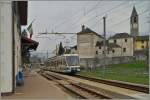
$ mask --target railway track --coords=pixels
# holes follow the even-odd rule
[[[149,87],[145,85],[134,84],[125,82],[117,81],[114,80],[100,79],[89,77],[78,75],[74,76],[76,77],[88,80],[100,83],[102,83],[110,85],[119,87],[128,89],[142,92],[147,93],[149,93]]]
[[[88,77],[80,75],[76,75],[71,77],[75,77],[87,80],[91,81],[105,84],[119,87],[128,89],[137,91],[145,93],[147,93],[148,95],[149,91],[149,87],[146,85],[135,84],[126,82],[118,81],[114,80],[100,79],[95,78],[91,77]],[[57,72],[56,73],[64,74],[65,73]],[[46,70],[49,71],[51,70]],[[56,71],[51,71],[54,72]]]
[[[69,79],[65,77],[61,76],[62,74],[57,75],[47,71],[43,71],[41,75],[48,79],[56,82],[63,87],[69,91],[77,95],[82,99],[115,99],[113,98],[117,99],[115,98],[122,99],[134,99],[136,98],[125,95],[117,93],[112,92],[107,90],[96,88],[98,87],[93,86],[80,82]]]
[[[78,95],[79,98],[84,99],[112,99],[109,97],[105,96],[101,94],[96,91],[93,90],[89,88],[85,85],[80,85],[79,83],[63,80],[66,78],[62,78],[62,77],[51,74],[45,73],[41,73],[42,76],[48,79],[56,82],[63,87],[68,90],[77,95]]]

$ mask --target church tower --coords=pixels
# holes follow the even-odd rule
[[[135,7],[134,5],[130,19],[130,32],[131,36],[134,36],[135,37],[139,35],[139,26],[138,15]]]

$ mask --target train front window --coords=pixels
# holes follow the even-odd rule
[[[77,56],[66,56],[66,59],[69,66],[75,66],[79,65],[79,57]]]

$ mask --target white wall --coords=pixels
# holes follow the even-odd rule
[[[92,40],[92,35],[90,34],[81,34],[77,35],[77,43],[78,53],[81,59],[82,58],[92,58],[93,57],[92,50],[92,42],[91,44]]]
[[[20,37],[19,33],[20,35],[19,31],[20,32],[17,26],[17,22],[18,24],[17,20],[17,16],[15,16],[14,19],[14,29],[15,43],[15,76],[16,76],[19,70],[19,66],[21,65],[21,42],[20,44],[21,40],[20,42]]]
[[[115,39],[116,40],[116,44],[120,46],[121,46],[122,50],[121,56],[133,56],[133,38],[118,38],[120,39]],[[114,43],[114,40],[114,39],[110,39],[109,42],[110,43]],[[123,48],[126,48],[126,52],[123,52]],[[125,42],[125,39],[127,39],[127,42]]]
[[[11,3],[10,1],[6,1],[4,2],[0,1],[0,70],[1,68],[0,73],[0,82],[1,92],[12,92],[12,12]]]
[[[96,51],[97,51],[96,44],[98,41],[101,42],[103,41],[103,38],[98,37],[100,36],[94,35],[94,37],[93,42],[94,40],[93,46],[94,50],[93,48],[93,53],[95,56],[93,57],[97,56]]]
[[[102,39],[96,35],[92,33],[87,33],[85,34],[78,34],[77,37],[77,47],[78,53],[81,59],[82,58],[94,58],[96,55],[96,49],[95,44],[96,46],[97,41],[102,41]]]
[[[121,48],[119,47],[112,48],[112,49],[111,51],[110,49],[108,54],[108,51],[107,46],[106,48],[106,56],[109,57],[118,57],[122,56],[121,53]],[[97,49],[98,53],[97,57],[102,58],[104,57],[103,50],[104,52],[104,45],[103,47],[102,45],[100,50],[98,46]],[[112,51],[113,50],[115,50],[114,54]]]

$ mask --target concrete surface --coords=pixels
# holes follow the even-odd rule
[[[46,79],[35,72],[29,72],[29,71],[25,73],[25,81],[23,86],[17,87],[16,86],[16,90],[15,93],[9,96],[5,96],[1,98],[4,99],[66,99],[64,100],[72,98],[70,95],[65,92],[60,88],[56,85],[57,84],[53,82]]]

